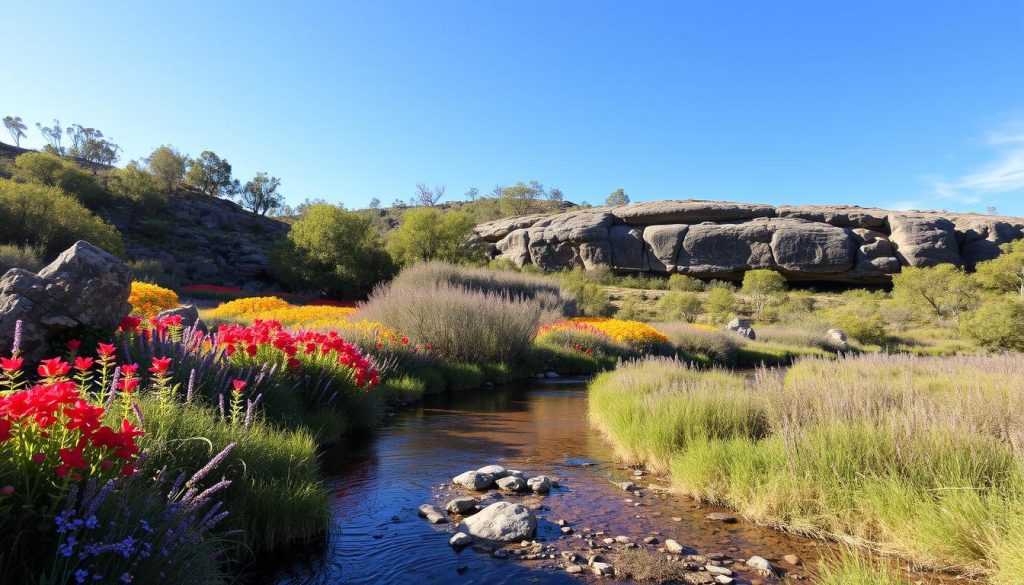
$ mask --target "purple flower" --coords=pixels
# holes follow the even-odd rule
[[[74,572],[74,576],[77,583],[81,584],[85,582],[89,575],[88,571],[84,569],[80,569]]]
[[[23,328],[23,324],[22,320],[17,320],[15,323],[14,335],[12,347],[12,355],[16,357],[19,353],[22,340]]]
[[[227,457],[235,447],[236,443],[233,442],[229,444],[217,455],[208,463],[191,477],[185,485],[193,486],[210,472],[221,464]]]
[[[193,368],[191,371],[188,382],[187,389],[185,404],[191,403],[192,398],[194,389],[196,374],[196,370]]]

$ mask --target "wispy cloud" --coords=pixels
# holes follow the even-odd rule
[[[994,159],[974,170],[957,178],[949,179],[934,176],[925,178],[932,184],[935,195],[967,204],[974,204],[987,200],[996,195],[1020,190],[1024,190],[1024,124],[1019,124],[1000,130],[990,131],[986,136],[985,144],[993,150]]]

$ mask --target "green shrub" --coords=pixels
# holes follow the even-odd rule
[[[162,264],[156,260],[147,259],[145,260],[136,260],[130,262],[134,277],[134,280],[158,285],[167,288],[175,289],[179,283],[173,275],[167,273]]]
[[[736,312],[738,305],[735,294],[731,288],[727,286],[714,286],[709,289],[705,306],[706,311],[714,322],[719,323],[723,323],[729,321]]]
[[[704,282],[696,278],[680,274],[671,274],[668,279],[668,289],[683,292],[701,292],[704,288]]]
[[[470,237],[473,231],[474,223],[468,214],[457,211],[444,212],[432,207],[421,207],[407,210],[403,215],[401,225],[388,234],[387,249],[397,264],[406,265],[434,260],[456,263],[483,259],[483,250],[482,246],[471,243]]]
[[[664,295],[657,303],[657,311],[660,319],[671,321],[674,320],[683,320],[689,322],[695,321],[702,311],[702,303],[698,295],[693,292],[672,292]]]
[[[12,167],[12,178],[16,180],[51,187],[55,187],[72,196],[88,207],[94,207],[104,202],[107,194],[92,174],[84,170],[72,161],[52,154],[39,152],[30,152],[19,155],[15,160]]]
[[[40,246],[45,257],[54,257],[79,240],[85,240],[118,256],[124,256],[124,249],[120,235],[116,229],[94,215],[73,197],[63,192],[58,188],[35,184],[21,184],[12,180],[0,179],[0,223],[5,227],[0,233],[0,242],[21,245]]]
[[[890,341],[882,315],[881,304],[886,298],[883,292],[874,293],[862,290],[853,290],[842,293],[844,303],[831,309],[826,313],[832,326],[843,331],[850,337],[863,343],[884,345]]]
[[[33,272],[38,272],[44,265],[39,252],[36,248],[5,244],[0,244],[0,276],[13,268],[21,268]]]
[[[737,337],[725,331],[712,329],[705,326],[672,322],[655,324],[656,328],[667,336],[671,345],[683,355],[695,359],[699,362],[708,364],[731,365],[735,363],[739,349],[739,342]]]
[[[1003,296],[985,301],[978,309],[964,315],[961,321],[960,330],[962,334],[976,341],[983,346],[991,349],[1020,351],[1024,350],[1024,304],[1015,297]]]

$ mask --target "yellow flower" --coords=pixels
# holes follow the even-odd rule
[[[222,304],[207,313],[208,318],[224,320],[234,320],[243,317],[247,320],[251,320],[253,314],[290,307],[289,303],[277,297],[251,297],[239,299]]]
[[[155,285],[142,282],[132,282],[128,301],[132,306],[132,313],[146,319],[152,318],[161,312],[179,306],[179,298],[174,291]]]
[[[608,318],[586,317],[578,317],[548,326],[545,331],[563,328],[578,331],[580,323],[589,326],[613,338],[615,341],[636,344],[662,343],[669,341],[665,335],[647,323]]]

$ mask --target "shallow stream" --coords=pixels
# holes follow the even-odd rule
[[[699,554],[724,553],[737,560],[759,554],[790,570],[788,581],[807,576],[826,545],[744,522],[727,524],[706,519],[708,513],[722,509],[699,505],[687,498],[647,488],[649,484],[667,485],[669,480],[648,475],[638,479],[616,462],[609,444],[588,424],[585,386],[581,380],[558,380],[433,397],[394,416],[372,440],[326,453],[323,463],[334,498],[331,509],[335,520],[324,543],[294,556],[265,580],[278,585],[308,583],[446,583],[469,584],[580,583],[599,579],[566,574],[564,559],[526,561],[498,558],[470,548],[456,552],[447,544],[454,525],[431,525],[416,515],[419,504],[434,503],[443,509],[447,500],[467,492],[450,486],[453,475],[494,463],[532,475],[545,474],[558,479],[561,487],[547,496],[507,496],[503,499],[540,507],[537,539],[558,549],[582,553],[585,566],[587,546],[578,536],[587,529],[612,537],[624,534],[639,544],[645,537],[671,538]],[[738,584],[780,582],[743,570],[735,575]],[[642,498],[622,490],[611,481],[635,480],[644,489]],[[781,558],[794,553],[812,566],[789,566]],[[563,536],[556,521],[565,520],[575,533]],[[925,583],[941,583],[937,576],[921,576]]]

